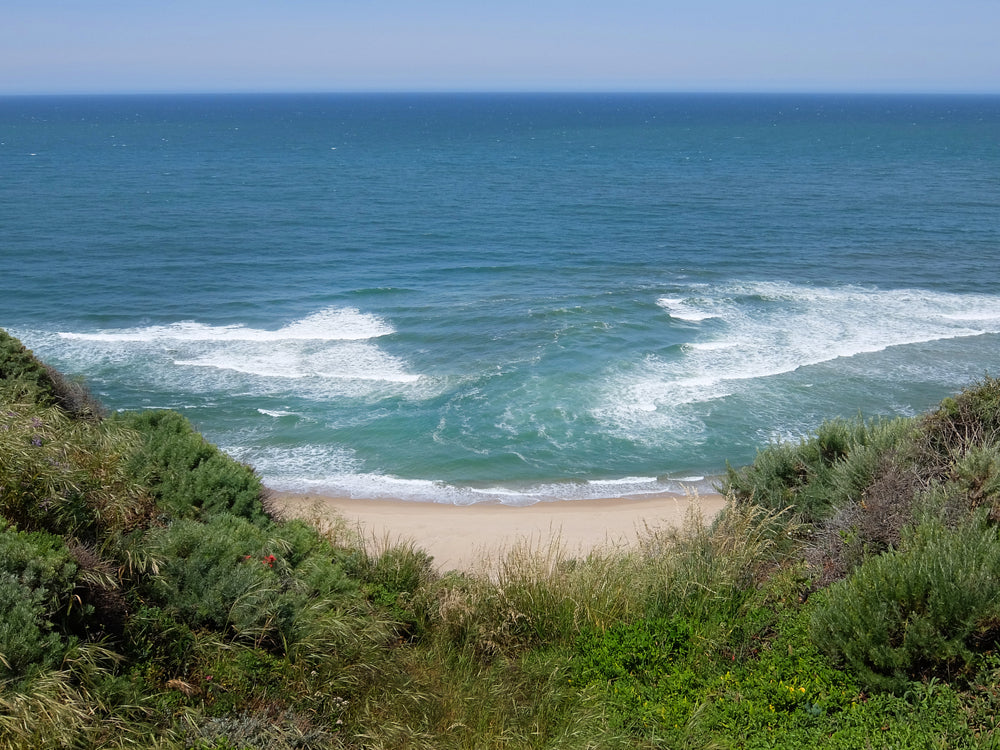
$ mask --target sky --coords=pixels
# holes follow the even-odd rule
[[[4,0],[0,13],[0,94],[217,92],[494,91],[716,91],[1000,93],[1000,0],[490,0],[74,0]]]

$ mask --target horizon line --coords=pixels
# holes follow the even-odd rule
[[[504,95],[513,96],[567,96],[578,95],[601,96],[627,96],[631,95],[670,96],[686,95],[695,96],[882,96],[991,97],[1000,96],[1000,90],[916,90],[904,89],[866,90],[846,89],[644,89],[577,89],[573,88],[531,89],[480,89],[466,88],[444,89],[406,89],[374,88],[370,89],[288,89],[132,90],[56,91],[35,91],[21,92],[0,90],[0,98],[87,97],[228,96],[445,96],[453,95],[476,96]]]

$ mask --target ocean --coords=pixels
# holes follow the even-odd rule
[[[769,441],[801,439],[828,418],[915,415],[985,375],[1000,375],[1000,97],[793,95],[353,95],[0,97],[0,324],[52,365],[84,380],[112,410],[176,408],[210,440],[256,469],[274,489],[452,503],[541,501],[708,489],[728,465],[745,465]]]

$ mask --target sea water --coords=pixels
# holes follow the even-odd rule
[[[629,95],[325,95],[0,98],[0,324],[47,361],[86,383],[112,409],[176,408],[212,441],[254,467],[275,488],[455,503],[498,501],[513,504],[709,487],[726,466],[746,464],[771,440],[798,440],[831,417],[914,415],[1000,366],[1000,97]]]

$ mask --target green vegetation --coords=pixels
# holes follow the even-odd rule
[[[769,445],[749,467],[730,470],[722,483],[731,503],[711,525],[692,515],[682,528],[649,528],[632,550],[608,550],[575,560],[558,545],[516,548],[488,575],[437,572],[425,552],[405,544],[371,548],[335,522],[322,526],[270,518],[259,477],[206,442],[181,415],[165,411],[107,417],[85,390],[38,362],[20,343],[0,331],[0,748],[194,748],[206,750],[273,748],[999,748],[1000,662],[1000,382],[986,378],[918,419],[884,421],[844,420],[828,423],[797,445]]]

